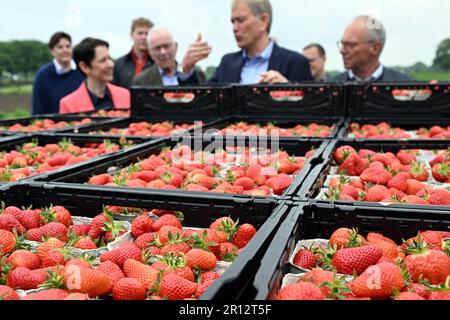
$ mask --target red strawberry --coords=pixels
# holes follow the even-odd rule
[[[105,184],[110,183],[113,181],[113,177],[111,175],[107,174],[99,174],[101,175],[96,175],[90,178],[88,182],[88,184],[95,185],[107,185]]]
[[[108,217],[104,214],[100,214],[93,218],[90,227],[88,234],[92,239],[100,239],[104,234],[106,232],[101,229],[103,228],[105,223],[109,221]]]
[[[256,228],[250,224],[242,224],[238,229],[233,239],[233,244],[237,246],[239,249],[244,248],[257,232]]]
[[[32,229],[28,230],[27,235],[27,239],[33,241],[42,241],[42,237],[44,236],[48,236],[60,239],[61,241],[66,242],[67,238],[68,228],[64,225],[58,222],[52,222],[50,223],[45,225],[37,229]]]
[[[334,284],[336,279],[335,278],[334,274],[330,271],[326,271],[320,268],[312,268],[311,270],[304,274],[303,281],[310,282],[320,287],[320,288],[324,295],[328,297],[331,292],[331,289],[327,286],[319,286],[327,282],[330,284]]]
[[[21,300],[49,300],[54,301],[59,300],[63,300],[68,296],[68,292],[64,290],[60,289],[47,289],[49,290],[45,290],[34,293],[29,294],[22,298]]]
[[[7,280],[7,285],[14,289],[28,290],[35,289],[46,280],[44,279],[36,273],[33,273],[30,269],[23,267],[19,267],[8,273]]]
[[[169,240],[169,233],[172,237],[176,238],[180,238],[183,234],[183,230],[177,227],[166,225],[161,227],[157,233],[158,233],[158,238],[160,243],[162,244],[166,244]]]
[[[191,297],[197,292],[198,284],[185,279],[182,277],[175,274],[168,274],[163,277],[161,281],[159,294],[160,296],[169,300],[180,300]]]
[[[200,249],[191,249],[186,255],[186,259],[189,267],[194,268],[194,267],[198,267],[202,270],[208,270],[212,269],[216,266],[217,262],[217,260],[216,256],[212,253],[211,252]]]
[[[14,251],[15,245],[16,245],[15,236],[12,232],[6,230],[0,229],[0,258],[3,256],[8,254]]]
[[[389,190],[384,186],[382,185],[375,185],[369,189],[365,197],[365,200],[371,202],[379,202],[386,198],[390,196]]]
[[[241,177],[236,180],[233,185],[236,186],[242,186],[244,190],[252,190],[255,185],[255,183],[251,178],[247,177]]]
[[[88,294],[90,298],[91,297],[104,296],[112,292],[112,283],[108,276],[101,272],[100,271],[86,268],[80,268],[75,266],[71,266],[65,270],[65,275],[67,278],[67,287],[70,291]]]
[[[97,245],[94,242],[90,237],[84,237],[82,238],[81,238],[75,243],[73,247],[76,248],[83,250],[93,250],[97,249]]]
[[[152,289],[156,282],[158,277],[158,270],[148,265],[142,263],[133,259],[127,259],[123,265],[123,270],[126,276],[129,277],[134,278],[140,281],[143,285],[146,290]]]
[[[281,158],[278,163],[279,167],[278,168],[278,172],[280,173],[291,174],[297,170],[298,170],[300,166],[299,165],[295,159],[296,158],[292,159],[287,157],[285,158]]]
[[[355,153],[356,153],[356,151],[353,147],[349,146],[342,146],[338,148],[337,148],[334,153],[333,156],[335,161],[339,164],[343,163],[350,154]]]
[[[148,215],[140,215],[133,220],[131,227],[131,232],[134,237],[137,238],[141,235],[152,231],[152,227],[153,221]]]
[[[139,280],[132,278],[122,278],[116,282],[113,288],[112,293],[113,300],[145,300],[146,296],[146,290],[143,285]]]
[[[159,219],[154,222],[153,221],[152,228],[154,232],[159,231],[160,228],[165,225],[172,226],[176,227],[180,229],[182,228],[182,225],[179,219],[175,216],[171,214],[166,214],[160,217],[159,218]]]
[[[191,180],[192,183],[200,185],[208,189],[208,190],[212,189],[215,184],[217,184],[217,182],[215,178],[210,177],[205,174],[203,174],[199,173],[194,175]]]
[[[368,297],[378,299],[386,299],[392,296],[395,290],[400,291],[404,288],[404,281],[400,270],[394,263],[388,262],[382,262],[375,265],[370,266],[363,273],[350,283],[350,286],[354,294],[359,297]]]
[[[72,228],[73,233],[81,237],[88,235],[90,228],[90,224],[83,224],[79,225],[73,225]]]
[[[444,189],[437,189],[435,190],[434,190],[428,200],[431,205],[440,205],[449,206],[450,204],[450,192]]]
[[[429,204],[428,201],[427,201],[422,198],[415,195],[408,195],[404,197],[401,200],[402,203],[410,204],[423,205],[427,205]]]
[[[422,183],[415,179],[407,179],[407,186],[406,193],[409,195],[415,195],[420,191],[426,188],[426,185]]]
[[[24,234],[26,231],[25,227],[20,224],[20,223],[13,215],[9,214],[0,214],[0,229],[6,230],[12,232],[14,231],[14,228],[18,234]]]
[[[153,233],[146,233],[136,238],[135,242],[134,240],[134,245],[141,250],[144,250],[150,246],[150,244],[148,243],[155,241],[156,239],[156,235]]]
[[[363,236],[359,235],[356,229],[340,228],[335,230],[329,239],[329,243],[331,247],[336,246],[337,249],[343,248],[356,247],[361,245],[365,243],[365,240]]]
[[[27,230],[35,228],[38,228],[40,225],[40,210],[25,210],[23,211],[19,209],[17,211],[13,211],[13,213],[12,213],[16,218]],[[4,209],[7,210],[8,208]]]
[[[109,260],[113,262],[122,268],[124,262],[128,259],[133,259],[137,261],[142,261],[142,254],[140,250],[131,243],[125,243],[114,250],[103,253],[100,257],[100,262],[104,262]]]
[[[403,165],[408,165],[412,162],[416,162],[417,160],[416,156],[415,155],[411,153],[405,152],[402,150],[397,153],[397,157]]]
[[[417,294],[413,292],[402,292],[394,299],[397,300],[425,300],[424,298]]]
[[[395,188],[400,191],[405,192],[407,191],[407,180],[411,178],[411,176],[409,173],[405,172],[400,172],[391,179],[389,180],[387,184],[388,188]]]
[[[234,261],[237,255],[238,255],[238,251],[239,249],[233,244],[229,242],[224,242],[219,244],[220,250],[219,260],[224,261],[230,262]]]
[[[411,168],[411,174],[413,178],[419,181],[427,181],[428,179],[428,172],[426,168],[421,163],[417,162],[412,162],[410,166]]]
[[[49,208],[45,208],[41,213],[41,221],[43,225],[52,222],[58,222],[68,227],[72,224],[73,224],[71,215],[69,211],[63,207],[61,206],[50,206]]]
[[[15,292],[15,290],[8,286],[4,285],[0,285],[0,301],[13,300],[20,300],[20,299],[19,295]]]
[[[345,174],[351,176],[359,176],[368,166],[368,160],[364,158],[362,158],[355,153],[351,153],[347,158],[339,167],[338,169],[338,173],[343,174]]]
[[[201,276],[201,284],[202,284],[207,281],[212,281],[217,279],[220,278],[220,274],[215,271],[205,271]]]
[[[370,182],[374,184],[386,185],[388,182],[392,177],[391,173],[390,173],[384,169],[379,167],[370,167],[366,169],[361,173],[360,178],[363,182]]]
[[[416,283],[412,283],[409,287],[408,290],[417,294],[426,300],[429,298],[430,292],[428,287],[424,285]]]
[[[299,282],[292,285],[286,286],[280,290],[275,299],[278,300],[324,300],[325,296],[318,286],[309,282]]]
[[[450,163],[439,163],[441,164],[437,164],[432,167],[432,175],[435,180],[439,182],[445,183],[446,182],[450,179]]]
[[[214,281],[215,280],[207,280],[209,281],[202,282],[198,287],[195,293],[195,295],[198,299],[199,298],[204,294]]]
[[[86,300],[90,300],[89,296],[87,294],[79,293],[69,293],[64,300],[82,300],[82,301]]]
[[[430,294],[428,300],[450,300],[450,292],[448,289],[444,290],[446,289],[438,291],[432,292]]]
[[[337,251],[334,255],[332,259],[333,265],[336,269],[338,273],[348,274],[351,275],[354,271],[359,275],[367,269],[367,267],[375,264],[379,261],[383,254],[383,251],[378,247],[374,245],[369,245],[360,247],[352,248],[345,248]]]
[[[58,239],[54,238],[50,238],[45,242],[41,244],[40,244],[37,250],[37,254],[41,262],[44,259],[48,252],[54,249],[64,248],[64,243]]]
[[[16,250],[7,258],[6,262],[11,264],[13,268],[13,269],[19,267],[24,267],[30,269],[30,270],[37,269],[40,267],[40,261],[38,256],[34,253],[30,251],[26,250]]]
[[[120,267],[116,264],[111,261],[108,260],[100,264],[97,269],[98,271],[102,272],[108,276],[114,285],[117,281],[125,277],[125,276]]]
[[[294,257],[293,262],[295,265],[301,268],[308,269],[312,269],[316,264],[316,259],[314,254],[310,251],[306,249],[300,249],[296,254]]]

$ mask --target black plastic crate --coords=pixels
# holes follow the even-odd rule
[[[288,84],[282,85],[269,85],[239,86],[235,87],[235,102],[232,111],[235,116],[241,115],[271,119],[294,119],[298,120],[306,118],[336,118],[345,117],[345,91],[343,86],[331,84],[304,84],[300,85]],[[283,97],[283,95],[292,95],[289,97]]]
[[[210,120],[205,123],[201,123],[201,119],[184,121],[178,120],[174,121],[170,120],[154,121],[146,119],[132,118],[123,118],[112,123],[100,123],[92,125],[82,128],[78,129],[78,132],[81,133],[97,135],[103,135],[96,131],[108,131],[114,128],[123,129],[128,128],[131,124],[135,123],[139,123],[145,121],[150,124],[158,122],[168,121],[175,125],[180,125],[184,123],[194,126],[193,128],[185,130],[185,132],[178,132],[172,135],[177,135],[189,133],[194,133],[195,128],[198,126],[208,126],[221,120]],[[163,136],[134,136],[126,135],[127,138],[132,137],[140,137],[144,139],[149,140],[163,138]],[[120,135],[115,135],[109,134],[103,136],[107,137],[120,137]]]
[[[328,146],[322,155],[323,159],[323,163],[318,165],[313,168],[294,199],[296,201],[309,201],[312,203],[330,204],[330,201],[318,199],[314,199],[317,194],[324,183],[333,163],[333,154],[336,149],[342,146],[347,145],[352,146],[355,150],[366,149],[376,151],[391,152],[396,153],[401,150],[414,149],[434,150],[439,149],[448,149],[450,146],[450,140],[399,140],[395,141],[387,140],[335,140],[330,142]],[[432,210],[450,210],[450,206],[420,205],[401,204],[394,203],[387,205],[391,208],[403,209]],[[378,208],[387,207],[379,203],[359,201],[346,201],[336,200],[334,204],[341,204],[351,206],[357,206]]]
[[[246,116],[232,117],[218,121],[214,124],[206,125],[204,127],[204,134],[209,135],[214,135],[218,133],[211,131],[211,129],[215,129],[219,130],[224,129],[230,125],[241,122],[245,122],[251,125],[253,124],[266,125],[270,123],[281,128],[293,128],[298,125],[308,125],[312,123],[316,123],[320,125],[334,126],[329,135],[325,137],[301,136],[280,136],[281,139],[288,139],[309,138],[321,138],[328,139],[335,138],[340,130],[344,123],[344,118],[327,117],[325,116],[317,118],[303,118],[297,119],[293,118],[289,119],[271,119],[266,117]]]
[[[24,190],[25,197],[18,198],[17,192],[1,199],[8,205],[14,205],[19,207],[31,205],[35,208],[44,207],[51,205],[60,205],[65,207],[75,216],[81,216],[92,217],[102,212],[103,204],[137,208],[174,210],[183,212],[184,217],[183,226],[205,228],[218,218],[229,215],[235,222],[238,218],[240,224],[247,223],[254,225],[258,232],[244,249],[233,263],[225,272],[206,292],[202,297],[203,300],[220,299],[238,299],[240,291],[245,287],[247,278],[256,272],[260,259],[270,241],[272,236],[286,214],[287,206],[263,199],[243,199],[239,200],[226,198],[219,195],[213,195],[207,198],[199,198],[195,196],[182,198],[165,194],[161,192],[136,192],[132,190],[123,192],[108,190],[97,191],[86,188],[81,188],[77,190],[62,186],[52,186],[41,184],[33,183]]]
[[[405,239],[416,236],[417,232],[423,230],[433,230],[450,231],[450,213],[445,211],[425,210],[394,209],[389,207],[370,209],[362,207],[342,206],[330,204],[314,204],[300,203],[292,209],[277,231],[261,262],[261,266],[254,278],[253,284],[248,287],[247,298],[259,300],[273,299],[280,289],[283,277],[287,273],[297,271],[292,269],[289,263],[289,258],[295,248],[297,242],[302,239],[314,239],[319,238],[328,239],[337,228],[358,228],[358,232],[364,236],[371,232],[380,232],[400,244]]]
[[[356,85],[351,88],[351,99],[349,102],[349,118],[374,118],[388,120],[393,119],[398,120],[398,119],[431,120],[437,120],[448,119],[450,116],[450,84],[435,84],[416,82],[408,83],[373,83],[365,85]],[[407,99],[397,95],[393,97],[396,89],[398,93],[405,89],[410,92],[409,96],[414,98]]]
[[[204,120],[202,121],[213,120],[229,116],[233,92],[231,86],[210,86],[198,85],[200,86],[152,87],[146,87],[134,86],[130,88],[131,96],[131,114],[133,118],[140,118],[150,121],[163,121],[167,120],[184,122],[189,121]],[[181,94],[188,95],[183,98],[173,96]]]
[[[388,123],[392,127],[397,127],[404,130],[409,131],[416,131],[422,128],[429,129],[434,126],[440,126],[444,128],[444,129],[450,126],[450,116],[438,119],[416,119],[404,118],[392,119],[386,120],[386,118],[373,118],[365,117],[351,118],[346,120],[344,125],[340,130],[337,137],[341,139],[352,139],[352,137],[349,137],[351,123],[356,123],[361,126],[365,124],[376,125],[380,123],[384,122]],[[354,138],[363,140],[368,139],[382,139],[380,138],[358,138]],[[432,139],[419,138],[425,140],[445,140],[443,139],[438,139],[430,138]],[[388,138],[382,140],[400,140],[393,138]],[[413,137],[411,138],[403,138],[409,140],[413,140],[418,139]]]
[[[83,146],[90,143],[101,143],[105,140],[107,140],[105,137],[76,134],[43,134],[24,135],[7,138],[0,140],[0,151],[12,151],[23,144],[36,141],[39,145],[56,144],[66,139],[70,139],[72,143],[78,146]],[[51,172],[55,173],[68,168],[72,168],[76,171],[77,166],[84,164],[88,165],[93,161],[106,157],[109,154],[104,154],[86,161],[78,163],[51,171]],[[145,142],[145,140],[138,138],[126,139],[132,143],[131,148],[133,148]],[[21,181],[23,182],[33,180],[50,173],[49,171],[41,174],[29,177]],[[120,144],[124,141],[119,138],[110,138],[109,141]],[[122,149],[113,153],[120,153],[125,150]],[[4,182],[3,184],[8,184]]]
[[[172,139],[166,139],[156,140],[116,154],[111,155],[85,165],[78,166],[75,170],[63,170],[45,175],[40,176],[36,181],[43,182],[49,182],[57,184],[66,184],[74,188],[76,188],[88,181],[91,176],[108,172],[109,167],[122,168],[140,160],[147,158],[151,155],[159,154],[164,147],[173,147],[181,142],[193,146],[202,146],[202,150],[208,146],[222,147],[231,141],[214,137],[211,140],[189,137],[180,138],[176,137]],[[322,162],[321,156],[328,144],[328,140],[318,139],[300,139],[296,140],[282,140],[278,141],[278,147],[293,155],[302,156],[312,148],[316,148],[315,154],[305,163],[304,167],[295,178],[293,182],[278,199],[290,200],[292,196],[296,193],[306,178],[310,170],[318,163]],[[252,139],[248,137],[230,137],[234,145],[247,146],[251,145],[269,148],[273,147],[270,140],[263,144],[257,139]],[[245,195],[227,194],[228,197],[240,197],[245,198],[252,197]],[[127,190],[130,188],[118,187],[109,187],[118,190],[123,189]],[[182,191],[181,194],[192,194],[198,192]],[[205,197],[210,197],[211,193],[200,192]],[[167,193],[171,193],[174,190],[162,190]],[[90,188],[97,188],[97,186],[90,186]]]
[[[4,120],[0,120],[0,126],[10,126],[15,124],[28,125],[32,123],[37,120],[43,120],[47,119],[55,122],[66,121],[64,122],[80,121],[87,118],[91,120],[92,122],[88,124],[73,125],[69,125],[63,128],[36,132],[16,131],[0,130],[1,133],[9,134],[28,133],[46,133],[50,132],[61,133],[78,132],[79,129],[84,128],[97,123],[113,123],[119,120],[111,117],[110,119],[93,118],[86,116],[66,116],[57,114],[59,115],[46,115],[29,117],[13,119]]]

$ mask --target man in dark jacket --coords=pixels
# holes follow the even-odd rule
[[[152,66],[153,62],[149,54],[147,44],[147,36],[150,30],[154,25],[151,21],[145,18],[138,18],[133,20],[131,30],[131,37],[133,41],[133,46],[130,52],[115,61],[114,76],[113,84],[126,88],[129,88],[132,82],[134,76],[141,74],[142,71]]]
[[[309,61],[302,55],[298,53],[278,46],[269,36],[272,23],[272,6],[268,0],[233,0],[231,20],[233,25],[233,32],[238,45],[241,50],[237,52],[228,54],[223,57],[213,76],[209,81],[211,83],[237,83],[244,84],[267,83],[279,83],[309,81],[313,81],[310,70]]]
[[[386,82],[405,81],[414,81],[416,80],[395,70],[383,66],[380,62],[380,56],[384,47],[386,39],[386,33],[383,25],[380,21],[373,17],[367,16],[357,16],[347,27],[342,37],[342,41],[339,41],[340,52],[343,58],[344,66],[347,71],[333,78],[333,81],[367,82],[382,81]]]
[[[162,27],[154,27],[150,32],[148,36],[148,46],[152,60],[154,61],[154,65],[144,71],[133,79],[133,85],[142,86],[175,86],[189,84],[195,84],[205,82],[205,75],[201,70],[194,67],[197,62],[207,57],[212,49],[206,44],[206,50],[203,55],[198,55],[196,50],[191,49],[196,48],[198,44],[202,42],[201,35],[198,35],[196,42],[189,47],[181,65],[177,63],[176,58],[178,44],[174,40],[169,30]]]

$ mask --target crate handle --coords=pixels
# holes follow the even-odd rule
[[[431,97],[432,93],[433,92],[429,89],[392,89],[391,93],[394,99],[398,101],[425,101]]]
[[[304,91],[300,90],[274,90],[269,93],[271,97],[274,101],[283,102],[295,102],[302,101],[304,97]]]
[[[192,102],[195,98],[195,94],[191,92],[167,92],[163,94],[163,98],[164,98],[166,102],[175,104],[176,103],[188,103]]]

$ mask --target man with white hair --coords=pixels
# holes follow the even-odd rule
[[[383,66],[380,62],[380,57],[385,45],[386,39],[386,31],[380,20],[370,16],[357,16],[346,28],[339,44],[339,50],[343,58],[344,67],[347,71],[331,79],[337,81],[367,82],[380,81],[386,82],[393,81],[414,81],[416,80],[395,70]]]
[[[178,45],[174,40],[169,30],[163,27],[155,27],[150,30],[147,38],[149,51],[151,57],[154,62],[153,66],[147,69],[133,79],[133,85],[138,86],[175,86],[179,85],[201,83],[205,81],[205,74],[199,69],[194,67],[197,62],[208,57],[211,51],[209,45],[201,39],[201,35],[199,34],[196,41],[189,47],[181,66],[176,62],[176,56]]]

